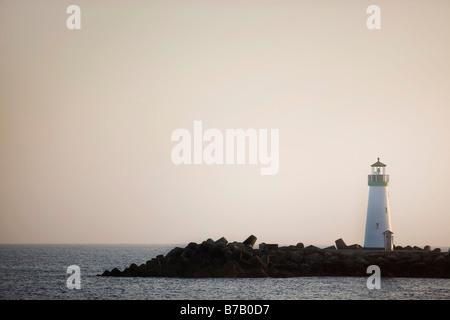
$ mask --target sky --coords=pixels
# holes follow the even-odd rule
[[[196,242],[224,237],[231,241],[242,241],[253,233],[260,243],[331,245],[340,237],[348,244],[363,244],[369,187],[366,183],[371,164],[380,159],[390,176],[389,193],[392,229],[395,245],[450,246],[450,68],[450,2],[446,0],[414,1],[347,0],[295,1],[264,0],[116,1],[0,1],[0,243],[95,243],[164,244]],[[273,175],[260,175],[260,164],[218,164],[176,165],[171,161],[172,132],[182,127],[193,133],[195,121],[202,121],[203,129],[279,129],[279,171]],[[73,3],[81,8],[81,30],[68,30],[66,8]],[[381,8],[381,30],[368,30],[366,8],[374,3]]]

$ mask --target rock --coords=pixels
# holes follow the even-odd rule
[[[302,256],[300,254],[293,252],[292,254],[291,252],[289,259],[293,262],[298,264],[299,263],[302,261]]]
[[[232,252],[232,258],[233,260],[237,260],[238,261],[242,259],[242,254],[243,250],[239,247],[235,247],[233,251]]]
[[[223,256],[225,257],[226,261],[229,261],[233,259],[233,254],[232,252],[228,247],[227,250],[222,251]]]
[[[404,250],[412,250],[414,249],[410,246],[408,244],[405,248],[404,246]]]
[[[279,256],[276,256],[272,261],[271,265],[269,265],[273,268],[284,268],[286,265],[286,261],[283,257]]]
[[[431,251],[431,246],[427,245],[425,245],[423,249],[423,250],[427,251]]]
[[[196,247],[196,250],[200,253],[205,253],[205,254],[209,253],[211,249],[214,245],[214,242],[210,239],[208,239],[212,241],[205,240],[207,241],[204,241]]]
[[[394,250],[403,250],[403,247],[401,246],[395,246],[394,244]]]
[[[420,251],[423,249],[417,246],[413,246],[413,249],[416,250]]]
[[[410,257],[410,261],[413,262],[417,262],[421,260],[421,258],[420,254],[416,253],[411,253]]]
[[[427,264],[423,262],[415,262],[411,267],[412,271],[416,273],[420,273],[420,274],[426,270],[427,266]]]
[[[440,264],[445,264],[446,262],[446,260],[444,256],[442,255],[437,256],[434,260],[434,263],[439,265]]]
[[[325,248],[323,249],[325,250],[336,250],[336,247],[333,245]]]
[[[313,254],[309,254],[304,257],[305,261],[308,262],[314,261],[315,262],[319,260],[321,257],[322,259],[322,255],[318,253],[311,253]]]
[[[300,272],[305,273],[303,274],[307,274],[311,272],[311,267],[310,265],[306,263],[302,263],[300,266]]]
[[[376,258],[376,260],[375,264],[381,266],[383,266],[389,263],[388,260],[380,256]]]
[[[242,253],[242,259],[248,260],[249,259],[253,256],[252,252],[251,252],[248,250],[244,250]]]
[[[198,244],[195,242],[190,242],[187,246],[186,248],[194,249],[195,250]]]
[[[399,261],[400,261],[400,257],[396,254],[390,254],[386,256],[386,260],[387,258],[390,262],[395,263]]]
[[[215,241],[215,243],[222,243],[226,245],[227,245],[228,242],[226,238],[225,237],[221,237],[221,238]]]
[[[342,238],[340,238],[335,241],[336,247],[338,250],[347,249],[347,246]]]
[[[179,247],[176,247],[170,251],[165,257],[164,260],[166,263],[170,263],[172,264],[177,262],[178,261],[179,261],[178,257],[180,257],[184,251],[184,249]]]
[[[357,258],[356,259],[356,260],[364,265],[369,265],[369,262],[363,257],[359,257]]]
[[[195,256],[196,250],[188,247],[186,247],[182,253],[181,255],[182,257],[191,258],[194,254]]]
[[[263,263],[259,256],[255,256],[257,255],[253,256],[247,261],[254,266],[260,267],[265,265]]]
[[[441,252],[441,249],[440,248],[436,248],[431,252]]]
[[[243,251],[245,250],[245,248],[243,244],[239,242],[235,242],[235,241],[231,243],[226,244],[228,245],[226,246],[232,251],[238,250]]]
[[[266,271],[262,268],[260,268],[255,271],[254,276],[259,278],[264,277],[269,277],[269,276]]]
[[[321,249],[320,248],[313,245],[309,245],[303,249],[310,250],[323,250]]]
[[[248,237],[243,243],[245,245],[249,245],[247,246],[253,247],[253,246],[255,243],[257,239],[254,235],[252,235]]]
[[[138,264],[132,263],[129,268],[134,271],[136,271],[139,267],[136,265]]]
[[[121,273],[119,269],[118,268],[114,268],[111,272],[111,275],[114,276],[119,276]]]
[[[222,256],[222,249],[227,248],[225,243],[221,242],[215,242],[210,249],[209,254],[212,257],[218,257]]]
[[[286,262],[286,268],[290,271],[297,270],[299,268],[298,264],[292,261],[288,260]]]
[[[268,267],[270,262],[270,259],[268,255],[262,255],[261,258],[260,258],[264,266],[264,267]]]
[[[296,244],[296,248],[301,249],[305,248],[304,247],[304,244],[300,242]]]
[[[263,243],[259,245],[259,250],[263,251],[272,250],[278,250],[278,244],[269,244]]]
[[[353,244],[349,246],[347,246],[347,249],[354,249],[352,250],[358,249],[356,250],[363,249],[361,248],[363,247],[358,244]]]

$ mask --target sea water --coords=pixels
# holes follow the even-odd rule
[[[89,300],[105,299],[110,300],[213,300],[217,299],[234,300],[260,299],[265,300],[293,300],[318,299],[334,300],[338,299],[353,300],[381,299],[386,300],[421,299],[450,299],[450,279],[398,278],[381,278],[381,289],[367,289],[367,277],[318,277],[227,279],[207,278],[195,279],[173,278],[130,278],[98,277],[106,270],[111,270],[116,267],[121,270],[133,263],[140,264],[160,254],[167,254],[175,245],[0,245],[0,300],[7,300],[54,300],[72,300],[76,299]],[[66,283],[70,276],[67,272],[67,268],[72,265],[80,266],[80,289],[69,289]]]

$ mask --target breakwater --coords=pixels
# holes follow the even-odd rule
[[[276,244],[261,243],[258,248],[254,248],[257,238],[252,235],[242,242],[229,242],[223,237],[217,240],[208,239],[200,243],[191,242],[185,247],[175,247],[165,255],[159,255],[139,265],[135,263],[121,271],[117,267],[98,276],[123,277],[159,277],[210,278],[275,277],[323,276],[367,276],[367,266],[376,265],[380,267],[382,277],[450,278],[450,252],[444,253],[438,248],[432,249],[428,246],[422,248],[409,246],[404,248],[395,247],[393,251],[375,250],[365,250],[358,244],[347,246],[343,240],[339,239],[335,241],[336,246],[331,246],[323,249],[310,245],[305,247],[302,243],[281,247]]]

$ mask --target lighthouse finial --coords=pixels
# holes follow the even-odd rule
[[[378,158],[378,162],[380,158],[378,156],[377,160]]]

